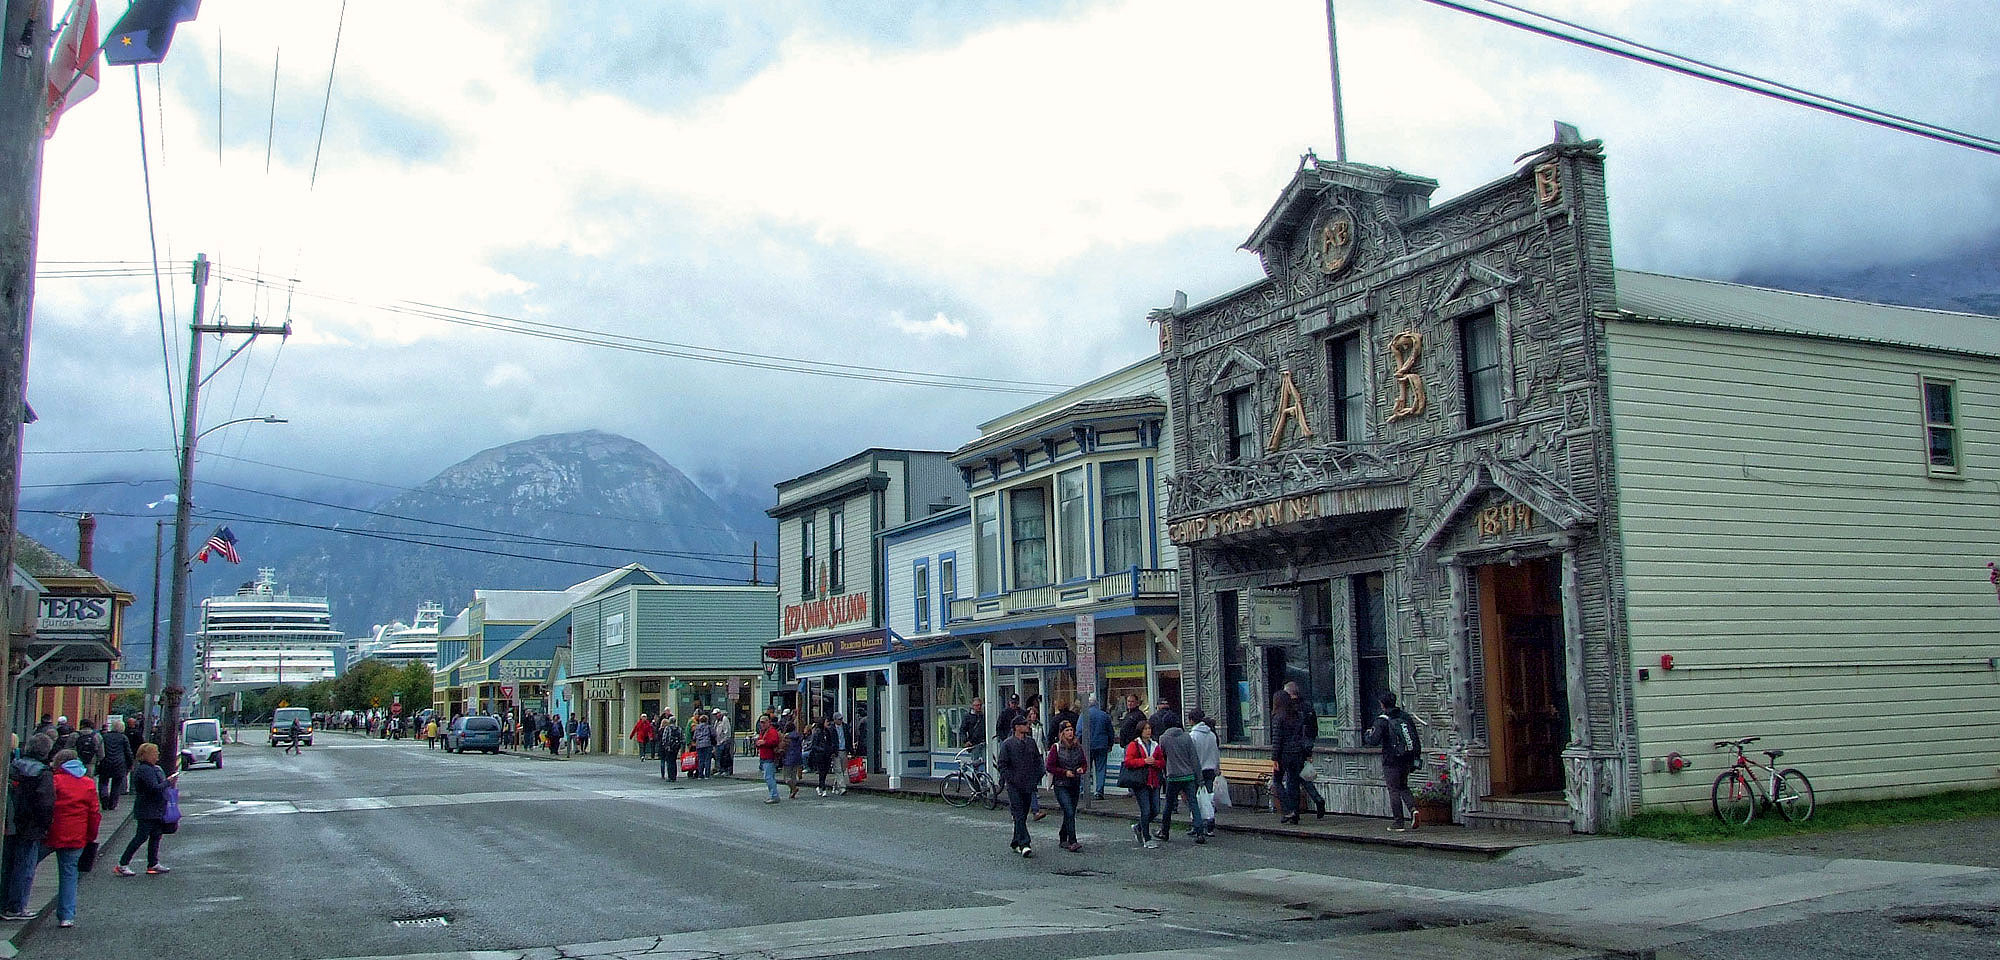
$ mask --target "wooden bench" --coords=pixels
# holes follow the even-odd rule
[[[1222,756],[1219,761],[1218,768],[1219,774],[1229,782],[1232,791],[1238,786],[1247,786],[1252,793],[1252,806],[1258,809],[1270,809],[1270,801],[1265,800],[1272,787],[1271,761],[1266,757]],[[1240,806],[1233,795],[1230,799],[1232,806]]]

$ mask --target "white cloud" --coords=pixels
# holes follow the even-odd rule
[[[962,339],[967,338],[968,330],[966,324],[961,321],[951,319],[942,312],[936,313],[930,320],[919,322],[909,320],[901,311],[895,311],[890,314],[891,324],[902,332],[925,339],[945,336]]]

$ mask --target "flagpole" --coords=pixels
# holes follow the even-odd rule
[[[1335,20],[1334,0],[1326,0],[1326,19],[1330,62],[1336,161],[1347,162],[1347,155],[1344,128],[1344,112],[1341,87]]]

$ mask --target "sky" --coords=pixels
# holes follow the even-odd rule
[[[769,485],[870,446],[953,449],[1036,394],[861,381],[622,351],[452,324],[421,315],[438,308],[842,369],[860,366],[966,377],[1013,390],[1082,382],[1149,355],[1156,340],[1144,316],[1182,290],[1198,302],[1259,278],[1255,257],[1239,249],[1307,151],[1334,156],[1325,5],[1319,0],[972,0],[407,3],[207,0],[156,71],[111,67],[46,145],[28,396],[40,420],[27,430],[27,484],[113,475],[168,476],[193,289],[183,262],[201,252],[219,267],[206,292],[210,322],[292,324],[290,338],[261,337],[207,382],[202,425],[271,414],[288,423],[227,426],[203,438],[202,476],[279,490],[321,474],[412,486],[481,449],[546,433],[598,428],[643,441],[715,494],[770,498]],[[2000,240],[2000,158],[1750,96],[1558,43],[1416,0],[1338,0],[1349,158],[1438,178],[1440,201],[1507,174],[1564,119],[1605,144],[1617,265],[1710,278],[1914,262]],[[1525,0],[1536,10],[1811,89],[1986,136],[2000,135],[2000,54],[1988,2]],[[141,110],[166,314],[155,298],[140,145]],[[206,342],[210,364],[244,342]],[[104,0],[107,28],[124,5]]]

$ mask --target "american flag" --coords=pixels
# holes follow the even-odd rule
[[[235,546],[238,541],[227,527],[220,527],[206,543],[196,558],[206,564],[210,551],[215,552],[230,563],[240,563],[240,557]]]

